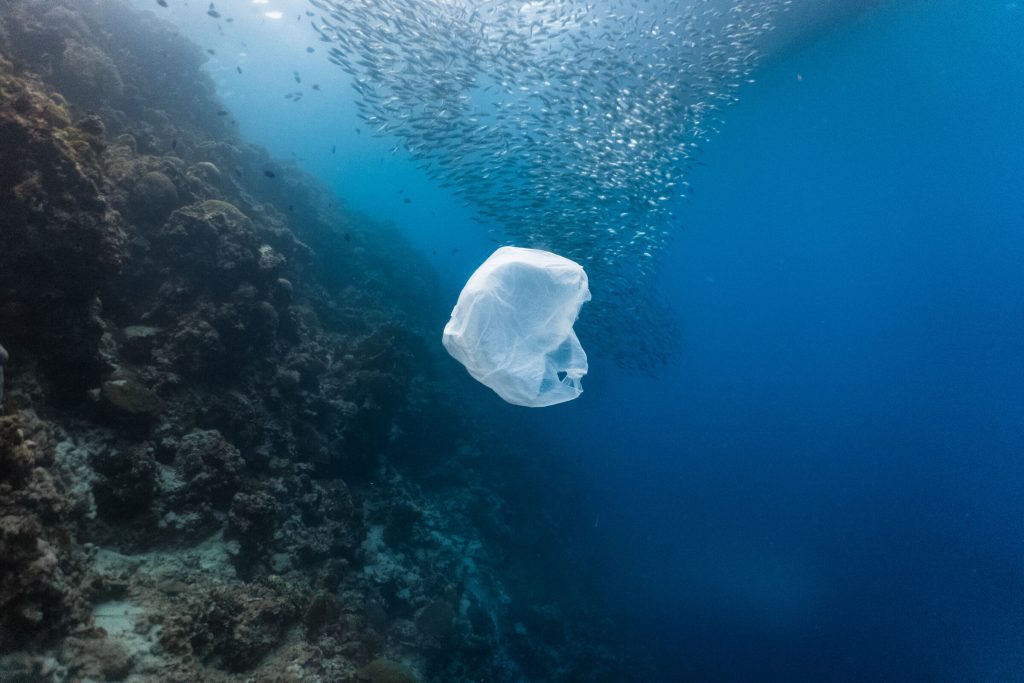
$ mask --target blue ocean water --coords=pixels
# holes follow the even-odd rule
[[[890,3],[800,40],[768,59],[708,144],[691,182],[695,190],[665,262],[660,287],[677,310],[685,336],[679,361],[651,377],[623,370],[594,352],[582,399],[539,412],[506,407],[485,388],[466,384],[474,403],[490,405],[507,441],[523,440],[523,463],[563,479],[572,514],[563,520],[566,555],[597,614],[610,621],[651,680],[1019,680],[1024,678],[1024,315],[1024,6],[1001,1],[915,0]],[[236,60],[216,57],[209,66],[246,135],[317,174],[358,210],[395,223],[436,265],[451,304],[465,279],[495,246],[468,208],[423,177],[392,145],[361,130],[345,89],[331,88],[340,75],[317,54],[282,60],[280,54],[304,54],[308,29],[252,26],[241,79],[234,78]],[[267,87],[286,89],[294,69],[324,86],[324,97],[267,104]],[[523,490],[521,506],[544,505]]]
[[[584,533],[607,577],[605,597],[639,652],[656,652],[662,680],[1021,680],[1024,676],[1024,273],[1024,40],[1024,11],[1013,2],[897,2],[818,36],[771,59],[705,150],[707,164],[694,175],[695,194],[667,267],[663,286],[682,317],[685,339],[681,363],[653,379],[626,375],[594,358],[582,401],[542,417],[563,448],[580,456],[579,478],[589,487],[594,524]]]

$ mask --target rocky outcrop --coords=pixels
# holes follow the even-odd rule
[[[16,648],[41,643],[65,633],[69,626],[84,619],[85,605],[81,592],[83,558],[73,537],[68,535],[70,507],[63,483],[54,471],[55,438],[50,428],[29,410],[0,416],[0,655]]]

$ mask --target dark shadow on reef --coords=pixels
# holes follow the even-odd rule
[[[524,546],[522,537],[546,533],[542,521],[515,520],[496,483],[483,474],[496,455],[484,421],[458,399],[467,379],[438,364],[439,311],[432,271],[390,228],[353,214],[308,176],[239,139],[200,69],[203,53],[149,14],[138,14],[113,0],[11,0],[0,5],[0,472],[0,681],[91,680],[178,681],[403,681],[626,680],[584,619],[547,598],[541,605],[516,577],[541,574],[548,557],[537,539]]]

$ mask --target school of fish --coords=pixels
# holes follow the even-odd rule
[[[733,102],[759,60],[758,42],[790,0],[660,2],[629,0],[309,0],[318,12],[309,20],[331,61],[348,74],[362,121],[375,134],[396,140],[394,151],[411,155],[438,184],[448,187],[472,206],[500,243],[548,249],[581,263],[590,274],[597,313],[580,321],[594,331],[594,343],[613,353],[620,365],[651,370],[667,360],[678,335],[666,303],[654,296],[653,280],[672,231],[680,225],[678,210],[691,191],[687,178],[705,140],[717,128],[723,107]]]

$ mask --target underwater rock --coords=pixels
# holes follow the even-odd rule
[[[147,509],[158,491],[158,467],[151,449],[140,446],[121,448],[109,448],[93,456],[92,463],[98,476],[92,488],[98,511],[102,515],[117,521],[127,517],[135,516]]]
[[[474,600],[466,610],[466,616],[473,633],[479,636],[487,637],[493,634],[495,626],[489,613]]]
[[[208,502],[217,508],[224,509],[228,507],[239,484],[245,464],[237,448],[230,443],[216,430],[195,430],[183,437],[175,455],[174,461],[186,483],[184,494],[187,500]]]
[[[60,659],[73,674],[87,680],[120,681],[125,679],[134,668],[134,657],[120,644],[103,637],[71,637],[65,640]]]
[[[143,363],[149,360],[156,343],[158,336],[161,332],[161,328],[143,325],[132,325],[121,329],[121,349],[126,358],[138,362]]]
[[[177,614],[171,616],[160,637],[161,643],[174,650],[185,649],[212,666],[235,672],[247,671],[256,666],[264,656],[280,644],[283,633],[299,617],[298,598],[280,583],[250,583],[243,592],[226,587],[216,588],[181,605]]]
[[[100,190],[102,175],[97,156],[86,135],[70,123],[70,117],[59,98],[49,96],[38,82],[13,76],[11,64],[0,57],[0,156],[5,162],[0,178],[0,282],[0,326],[9,331],[7,341],[13,349],[27,345],[48,350],[42,366],[64,386],[68,377],[79,378],[77,393],[98,382],[103,364],[97,349],[102,331],[93,323],[95,302],[100,288],[110,281],[124,261],[125,234],[123,220],[108,206]]]
[[[241,576],[245,576],[251,571],[253,562],[273,538],[277,527],[276,521],[281,507],[273,496],[265,492],[259,491],[254,493],[238,492],[233,496],[229,510],[227,524],[225,530],[225,538],[239,540],[239,551],[235,556],[235,564]]]
[[[337,618],[339,611],[337,600],[329,593],[325,591],[317,591],[310,600],[303,615],[303,622],[309,635],[315,635],[327,624]]]
[[[227,355],[227,350],[217,330],[199,314],[191,313],[180,318],[177,325],[171,333],[167,343],[157,351],[157,355],[161,364],[197,379],[202,378],[219,377]]]
[[[130,195],[130,207],[133,214],[143,221],[149,223],[161,223],[179,205],[179,198],[177,189],[173,182],[164,173],[154,171],[145,174],[135,183]]]
[[[212,163],[207,161],[203,161],[195,164],[189,168],[189,175],[200,179],[209,185],[216,186],[220,185],[222,175],[218,167]]]
[[[80,131],[92,137],[94,146],[102,147],[104,143],[105,131],[105,126],[101,118],[94,114],[89,114],[78,120],[76,125]]]
[[[243,279],[256,276],[260,246],[251,220],[235,206],[225,201],[211,199],[174,211],[156,237],[158,247],[165,249],[169,259],[184,271],[191,273],[201,281],[211,277],[214,283],[233,288]]]
[[[414,673],[407,667],[399,663],[383,658],[377,658],[358,671],[357,675],[359,680],[371,683],[417,683],[417,679]]]
[[[79,554],[73,540],[62,528],[67,512],[60,486],[53,476],[54,444],[49,428],[31,412],[24,411],[0,417],[0,652],[8,652],[16,647],[42,641],[61,632],[72,619],[84,618],[84,605],[77,590]]]
[[[413,538],[416,525],[422,518],[422,512],[411,505],[399,504],[390,511],[382,536],[385,543],[394,548],[410,542]]]
[[[453,605],[448,600],[435,600],[422,607],[415,615],[414,623],[422,635],[430,640],[443,641],[452,631],[457,614]]]
[[[278,278],[271,286],[271,295],[274,301],[280,305],[286,306],[292,302],[294,292],[294,288],[291,282],[284,278]]]
[[[96,46],[84,44],[75,39],[68,39],[66,43],[57,68],[57,83],[66,96],[95,105],[101,104],[107,97],[120,97],[124,88],[124,83],[116,66],[107,54]]]
[[[269,274],[278,272],[287,262],[284,256],[278,253],[270,245],[262,245],[259,250],[259,270]]]
[[[147,420],[155,419],[165,409],[165,404],[157,394],[132,377],[122,377],[105,381],[101,386],[99,393],[104,405],[114,415],[123,418],[137,418]]]

